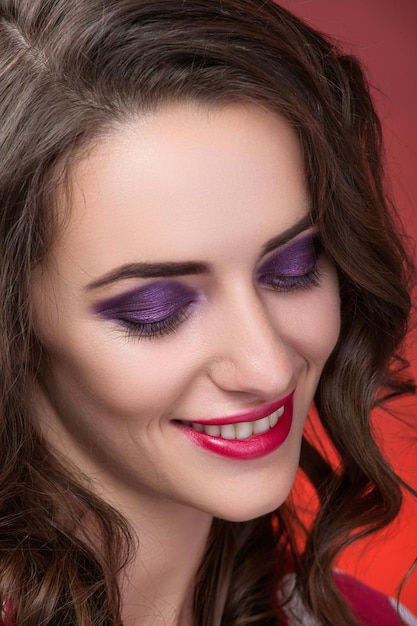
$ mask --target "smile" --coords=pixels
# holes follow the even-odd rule
[[[245,414],[196,422],[178,421],[174,423],[192,443],[209,451],[228,458],[246,460],[259,458],[271,453],[282,445],[290,433],[293,415],[293,399],[294,391],[289,396],[274,403],[259,408]]]
[[[282,406],[277,410],[263,418],[253,421],[245,421],[234,424],[230,423],[222,425],[187,422],[181,422],[186,426],[192,428],[198,432],[229,440],[244,440],[254,435],[262,434],[268,431],[277,425],[279,419],[284,413],[286,407]]]

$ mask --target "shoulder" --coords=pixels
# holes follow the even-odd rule
[[[335,581],[341,593],[352,608],[359,623],[364,626],[417,626],[417,618],[402,605],[397,605],[396,601],[346,573],[336,570],[334,574]],[[282,599],[290,594],[290,599],[284,608],[288,622],[288,626],[319,626],[318,622],[305,607],[300,596],[297,592],[295,574],[289,573],[283,579],[283,589],[279,594]]]

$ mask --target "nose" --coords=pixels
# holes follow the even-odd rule
[[[235,297],[219,310],[215,335],[216,353],[209,367],[209,374],[213,382],[220,388],[226,391],[242,392],[251,394],[264,401],[273,400],[290,391],[294,385],[294,356],[290,347],[281,334],[278,320],[272,317],[265,305],[255,292],[239,297]]]

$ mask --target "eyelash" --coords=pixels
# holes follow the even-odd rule
[[[258,280],[263,284],[280,293],[289,293],[295,291],[306,291],[320,286],[321,273],[317,263],[309,272],[303,275],[289,276],[267,274],[259,276]]]
[[[175,332],[179,327],[189,316],[189,312],[188,307],[184,307],[177,310],[166,318],[155,322],[144,322],[142,323],[134,322],[124,319],[119,320],[120,325],[123,327],[127,339],[133,338],[138,339],[153,339],[161,336],[170,334]]]
[[[190,315],[189,306],[180,308],[166,318],[155,322],[144,322],[142,323],[134,322],[124,319],[118,319],[119,323],[123,328],[127,339],[153,339],[176,332],[181,325]],[[319,268],[316,263],[313,268],[307,273],[303,275],[291,276],[266,274],[258,276],[257,280],[262,284],[279,293],[290,293],[296,291],[306,291],[320,286],[321,273]]]

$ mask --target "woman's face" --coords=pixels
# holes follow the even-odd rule
[[[33,283],[34,328],[48,356],[48,367],[34,395],[39,426],[63,462],[75,465],[90,476],[98,491],[121,509],[138,504],[145,511],[159,501],[185,505],[225,519],[245,520],[279,507],[290,490],[297,466],[303,425],[323,367],[339,336],[339,296],[335,271],[321,250],[316,231],[308,225],[311,202],[304,178],[302,156],[295,131],[282,119],[257,107],[238,105],[211,110],[193,105],[177,105],[115,130],[78,162],[71,175],[71,207],[68,221],[43,267],[36,270]]]

